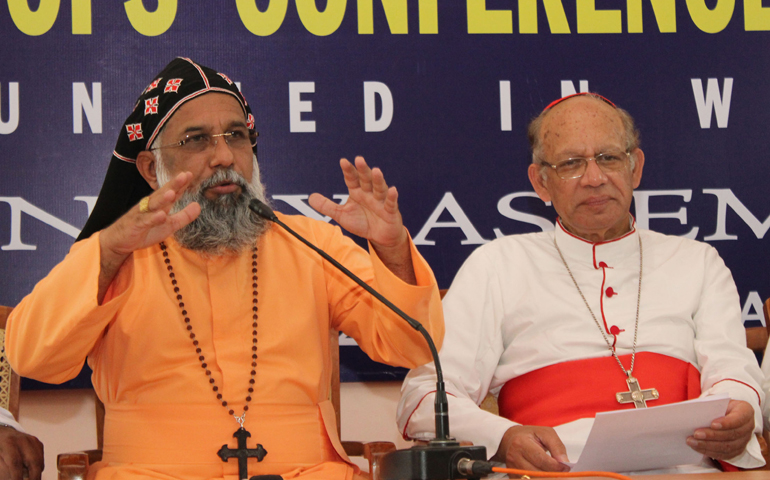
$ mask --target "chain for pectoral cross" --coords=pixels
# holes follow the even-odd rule
[[[242,430],[244,427],[246,412],[245,410],[240,416],[236,415],[233,415],[233,416],[238,424]]]
[[[643,252],[641,236],[637,231],[637,236],[639,244],[639,277],[636,314],[634,336],[630,369],[626,370],[617,354],[613,345],[608,338],[604,330],[592,310],[569,267],[569,266],[556,241],[556,237],[554,235],[553,243],[569,275],[595,323],[599,329],[611,353],[626,376],[626,382],[629,388],[629,392],[620,392],[616,393],[616,400],[622,404],[634,402],[635,408],[646,408],[646,401],[655,400],[659,398],[657,390],[653,388],[652,389],[642,390],[637,380],[633,375],[638,332],[641,293],[643,272]]]
[[[238,458],[239,479],[248,480],[247,458],[256,458],[260,463],[268,452],[258,443],[255,449],[248,449],[246,440],[252,435],[244,428],[245,418],[254,390],[257,363],[258,325],[258,271],[257,267],[258,253],[257,245],[253,245],[252,252],[252,320],[251,370],[245,405],[241,415],[236,415],[233,408],[229,406],[210,371],[199,342],[193,330],[192,323],[187,311],[165,243],[161,242],[160,246],[164,260],[175,296],[183,318],[185,326],[202,367],[216,397],[221,404],[236,421],[240,427],[233,435],[237,440],[237,449],[231,449],[225,443],[217,453],[224,463],[231,458]]]

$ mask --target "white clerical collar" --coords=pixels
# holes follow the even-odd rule
[[[560,219],[557,220],[554,232],[555,239],[569,264],[576,263],[596,269],[602,268],[603,265],[610,268],[621,263],[631,257],[638,259],[639,242],[636,238],[638,234],[634,220],[631,215],[629,221],[631,230],[618,238],[601,242],[592,242],[575,235],[566,230]]]

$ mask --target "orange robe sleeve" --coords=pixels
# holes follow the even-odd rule
[[[391,365],[413,368],[432,361],[426,340],[404,320],[358,286],[332,265],[324,261],[331,327],[343,332],[356,340],[358,344],[373,360]],[[308,219],[282,216],[285,221],[300,221],[299,231],[405,312],[424,326],[440,350],[444,334],[443,312],[437,284],[432,271],[409,238],[412,259],[417,285],[409,285],[396,276],[384,265],[370,245],[368,254],[342,233],[340,228],[317,222],[312,222],[310,231],[303,231]],[[298,242],[295,248],[308,249]]]
[[[54,268],[13,310],[8,320],[6,331],[6,346],[9,362],[20,375],[50,383],[61,383],[75,377],[80,371],[86,358],[113,319],[123,303],[123,296],[117,292],[122,291],[133,272],[133,262],[131,258],[125,263],[110,287],[102,306],[97,303],[100,251],[98,233],[88,239],[75,244],[63,261]]]
[[[106,330],[125,306],[134,279],[133,256],[124,264],[109,289],[102,305],[97,304],[99,265],[99,243],[97,234],[86,240],[75,244],[63,261],[52,270],[14,310],[8,322],[6,341],[9,361],[15,370],[24,376],[51,383],[60,383],[76,377],[86,359]],[[324,268],[331,326],[353,337],[364,351],[375,361],[411,368],[431,361],[429,349],[423,337],[403,320],[324,261]],[[415,273],[418,285],[408,285],[389,271],[372,250],[369,255],[341,232],[340,228],[302,218],[282,216],[303,233],[425,327],[440,349],[444,331],[443,317],[438,289],[432,271],[409,239]],[[295,247],[301,255],[306,246],[296,243]],[[286,236],[288,241],[297,241],[283,232],[273,232]]]

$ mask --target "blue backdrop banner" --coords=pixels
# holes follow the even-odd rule
[[[770,2],[766,0],[444,0],[239,0],[224,2],[45,0],[8,0],[0,5],[0,257],[0,304],[15,305],[65,255],[86,219],[98,193],[121,125],[138,95],[171,58],[183,55],[225,73],[240,85],[255,114],[259,138],[259,160],[269,196],[279,211],[322,218],[306,204],[309,193],[318,192],[342,201],[346,191],[338,165],[339,158],[361,155],[384,171],[387,180],[398,187],[404,220],[419,248],[436,273],[441,288],[447,288],[460,265],[475,247],[503,235],[552,229],[556,213],[536,197],[525,173],[530,159],[525,132],[527,122],[553,100],[567,93],[591,90],[607,96],[636,117],[646,157],[644,177],[634,196],[633,212],[640,227],[702,240],[716,247],[735,276],[746,324],[764,325],[760,304],[770,293],[766,237],[770,224],[766,184],[770,143]],[[400,378],[404,372],[368,362],[360,351],[343,338],[343,380]]]

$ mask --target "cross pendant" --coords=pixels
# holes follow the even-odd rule
[[[260,463],[268,452],[258,443],[256,448],[252,449],[247,448],[246,440],[252,435],[241,426],[233,435],[237,440],[238,449],[231,449],[225,444],[217,453],[223,462],[227,462],[230,458],[238,458],[239,480],[248,480],[247,457],[257,458]]]
[[[629,392],[620,392],[616,393],[616,398],[619,403],[623,404],[630,403],[634,403],[635,408],[647,408],[647,401],[657,400],[659,397],[659,393],[655,388],[642,390],[637,379],[629,373],[626,381],[629,388]]]

